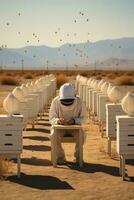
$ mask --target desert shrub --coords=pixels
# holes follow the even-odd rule
[[[117,75],[116,74],[111,72],[111,73],[106,74],[106,77],[110,79],[115,79]]]
[[[95,77],[97,80],[101,80],[102,78],[102,76],[100,75],[96,75]]]
[[[4,74],[7,76],[12,76],[14,74],[12,73],[8,72]]]
[[[61,85],[62,85],[67,82],[68,82],[68,77],[64,74],[58,74],[60,75],[56,75],[57,83],[57,88],[59,89]]]
[[[130,71],[128,71],[123,74],[129,76],[134,76],[134,72]]]
[[[0,83],[3,85],[19,85],[19,82],[16,78],[8,76],[1,76],[0,79]]]
[[[134,80],[131,76],[123,75],[114,79],[114,83],[118,85],[134,85]]]
[[[88,72],[84,71],[86,72],[80,72],[81,77],[82,76],[86,76],[87,77],[89,75]]]
[[[30,74],[25,74],[24,77],[26,79],[33,79],[33,76]]]

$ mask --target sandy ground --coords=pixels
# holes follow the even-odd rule
[[[85,125],[85,129],[87,133],[87,138],[86,142],[84,146],[84,159],[85,163],[83,168],[79,168],[73,161],[74,144],[64,144],[66,155],[67,161],[68,159],[67,165],[58,166],[57,168],[53,168],[51,161],[51,145],[49,139],[50,129],[50,125],[48,121],[48,112],[44,115],[44,119],[39,121],[34,130],[33,131],[29,125],[28,129],[24,133],[23,140],[24,148],[22,156],[21,174],[21,178],[19,180],[16,176],[16,163],[14,162],[10,171],[11,171],[9,175],[6,180],[0,181],[0,200],[23,200],[27,200],[31,199],[42,200],[46,199],[55,200],[63,199],[72,200],[77,200],[81,199],[88,200],[92,199],[97,200],[117,200],[121,199],[123,200],[134,199],[134,162],[130,162],[126,165],[128,172],[129,178],[127,178],[127,181],[123,181],[119,175],[118,168],[119,163],[118,158],[116,154],[115,144],[113,145],[112,154],[112,159],[106,153],[106,139],[101,139],[100,134],[98,129],[98,125],[95,125],[89,120],[88,124]],[[3,89],[3,91],[0,87],[0,106],[2,105],[2,101],[9,91],[13,89],[12,87],[7,87]],[[3,113],[3,109],[0,107],[0,113]]]

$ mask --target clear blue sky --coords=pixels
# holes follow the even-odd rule
[[[88,40],[93,41],[125,37],[134,37],[134,0],[0,0],[0,45],[5,44],[9,47],[21,47],[27,45],[38,45],[59,46],[65,43],[75,43],[84,42]],[[83,16],[78,13],[80,12],[84,13]],[[33,35],[34,32],[37,37]],[[76,23],[73,21],[76,20]],[[40,40],[38,43],[38,39]]]

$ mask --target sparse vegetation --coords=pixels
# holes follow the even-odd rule
[[[68,77],[64,74],[58,74],[60,75],[56,75],[57,83],[57,88],[60,88],[61,85],[67,82],[68,82]]]
[[[30,74],[25,74],[24,77],[26,79],[33,79],[33,76]]]
[[[68,81],[67,77],[71,76],[75,76],[78,74],[80,74],[86,77],[95,77],[98,79],[105,78],[110,79],[116,82],[118,83],[116,84],[123,84],[128,83],[126,84],[133,85],[134,83],[133,84],[134,75],[134,71],[109,71],[95,70],[97,71],[91,70],[81,70],[77,71],[73,70],[54,70],[50,71],[42,70],[26,70],[22,72],[23,71],[15,70],[5,70],[7,71],[2,71],[0,74],[0,83],[4,85],[17,85],[20,83],[18,82],[23,82],[23,80],[28,79],[34,79],[34,80],[42,76],[47,75],[52,73],[57,77],[58,83],[58,87],[60,87],[60,85]],[[61,82],[61,84],[59,83]]]
[[[115,78],[114,83],[118,85],[134,85],[134,78],[132,76],[122,75],[122,76]]]
[[[0,79],[0,83],[3,85],[19,85],[19,79],[18,81],[14,75],[14,77],[3,75],[5,76],[1,76]]]
[[[106,77],[110,79],[115,79],[117,75],[116,74],[111,72],[111,73],[106,74]]]

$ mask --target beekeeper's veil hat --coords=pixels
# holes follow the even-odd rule
[[[73,99],[77,98],[76,97],[75,94],[75,90],[73,85],[69,83],[67,83],[63,84],[60,88],[59,94],[60,98],[60,100]]]

